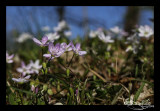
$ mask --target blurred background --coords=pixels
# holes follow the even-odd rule
[[[109,29],[115,26],[118,26],[128,32],[131,32],[131,28],[132,29],[137,25],[148,25],[152,27],[153,27],[153,23],[151,22],[154,17],[154,7],[150,6],[7,6],[6,11],[6,23],[7,49],[11,51],[14,47],[16,42],[14,42],[17,37],[22,33],[28,33],[36,37],[40,35],[44,35],[44,32],[42,30],[43,27],[47,27],[48,30],[53,31],[54,27],[56,27],[59,21],[65,20],[67,23],[72,34],[71,35],[68,39],[73,39],[77,37],[78,36],[83,39],[87,33],[91,30],[95,30],[100,27],[105,29]]]

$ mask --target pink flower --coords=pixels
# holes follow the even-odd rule
[[[13,63],[13,60],[12,60],[14,56],[14,54],[13,54],[9,56],[9,55],[6,51],[6,62],[9,63]]]
[[[33,41],[38,45],[42,47],[44,46],[48,46],[48,42],[46,41],[48,41],[48,37],[45,36],[41,39],[43,40],[39,40],[35,38],[33,38]]]
[[[80,44],[81,43],[77,43],[75,47],[71,41],[72,51],[73,49],[74,53],[81,56],[86,54],[88,52],[84,51],[81,51]]]

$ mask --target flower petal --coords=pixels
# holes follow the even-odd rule
[[[13,53],[10,57],[9,55],[7,59],[11,59],[15,56],[14,55]]]
[[[80,43],[77,43],[76,46],[77,51],[81,50],[80,49]]]
[[[13,63],[13,60],[7,60],[7,63]]]
[[[24,78],[27,79],[28,79],[32,76],[30,75],[29,75]]]
[[[41,46],[42,44],[38,39],[34,38],[33,39],[33,40],[37,45]]]
[[[18,82],[19,82],[17,78],[12,78],[13,81]]]
[[[23,69],[22,68],[18,68],[16,69],[18,73],[19,72],[22,73],[23,71]]]
[[[43,43],[41,44],[45,44],[48,40],[48,37],[46,36],[43,37],[41,42]]]
[[[85,51],[78,51],[78,54],[81,55],[79,56],[84,55],[88,53]]]
[[[49,42],[49,49],[48,49],[50,53],[52,53],[54,49],[54,46],[52,42]]]
[[[51,54],[43,54],[44,57],[49,58],[51,57]]]

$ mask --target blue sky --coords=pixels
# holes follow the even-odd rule
[[[90,18],[101,21],[107,27],[103,27],[107,29],[108,29],[117,25],[123,28],[123,23],[124,17],[126,10],[127,7],[125,6],[88,6],[86,7],[87,11],[86,13],[89,18]],[[34,18],[40,23],[41,27],[45,26],[47,25],[51,27],[51,29],[57,25],[58,21],[57,17],[54,11],[49,13],[48,14],[47,10],[52,7],[37,7],[36,12],[37,10],[36,16],[38,17]],[[22,29],[23,32],[23,19],[20,21],[20,19],[21,18],[17,18],[22,16],[16,16],[19,15],[19,11],[17,10],[17,6],[7,6],[7,15],[6,13],[7,19],[7,30],[18,29]],[[72,14],[72,17],[77,17],[77,19],[83,17],[83,6],[66,6],[66,11],[65,15],[66,17]],[[140,21],[139,25],[143,25],[147,24],[151,26],[153,24],[147,19],[152,18],[153,18],[153,14],[152,11],[148,10],[143,10],[140,16]],[[68,22],[72,32],[72,38],[76,37],[78,35],[83,36],[84,32],[85,31],[81,28],[72,25],[72,23]],[[33,7],[29,6],[30,7],[21,7],[21,10],[25,13],[25,17],[24,19],[29,19],[30,17],[30,9],[31,11]],[[89,28],[92,30],[94,30],[99,27],[101,27],[102,26],[93,27],[89,23]],[[52,20],[48,20],[47,16],[51,14],[53,14],[53,16]],[[44,15],[37,12],[40,10],[40,9],[44,11]],[[16,25],[19,21],[20,23],[20,25]],[[36,27],[32,25],[32,21],[31,23],[31,27]],[[24,30],[25,32],[25,29]]]

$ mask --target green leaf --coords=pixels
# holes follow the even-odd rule
[[[39,98],[38,100],[38,105],[45,105],[45,102],[40,100]]]
[[[85,94],[84,95],[85,91],[85,87],[88,79],[86,79],[83,86],[81,95],[81,99],[82,103],[84,102]]]
[[[9,96],[9,101],[11,105],[18,105],[18,104],[15,100],[15,94],[11,93]]]
[[[134,97],[134,102],[136,102],[139,96],[142,91],[145,84],[145,83],[144,81],[136,93]]]
[[[10,87],[14,89],[27,94],[36,96],[36,94],[32,93],[32,92],[20,89],[14,87],[8,86],[9,87]]]

